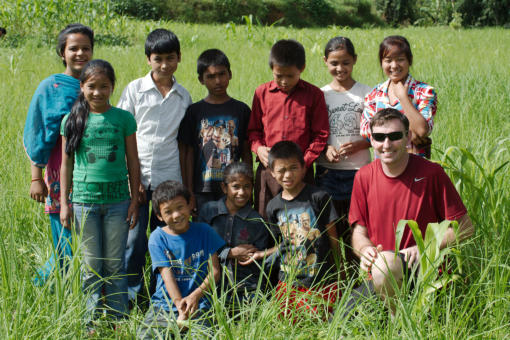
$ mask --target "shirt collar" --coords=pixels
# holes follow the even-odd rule
[[[281,91],[278,86],[274,80],[272,80],[269,85],[269,91],[272,92]],[[300,79],[296,85],[296,88],[303,88],[305,87],[304,83],[302,79]]]
[[[251,211],[251,208],[249,203],[248,203],[235,214],[236,215],[242,219],[246,219],[248,218]],[[228,215],[230,214],[227,207],[226,206],[226,197],[224,197],[220,199],[218,206],[218,215],[224,215],[224,214]]]
[[[140,92],[146,92],[151,90],[154,89],[158,91],[157,87],[151,75],[152,71],[150,71],[147,75],[142,78],[142,83],[140,87]],[[180,94],[179,95],[183,96],[182,90],[175,77],[176,76],[172,76],[173,85],[170,91],[171,92],[176,91]]]

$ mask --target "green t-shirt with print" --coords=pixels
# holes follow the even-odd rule
[[[89,113],[84,133],[80,143],[75,153],[73,175],[73,202],[88,203],[108,203],[119,202],[129,198],[129,193],[127,175],[128,174],[125,155],[125,138],[136,132],[136,122],[132,114],[119,108],[112,107],[107,111],[101,114]],[[65,125],[69,115],[65,115],[61,125],[61,134],[65,136]]]

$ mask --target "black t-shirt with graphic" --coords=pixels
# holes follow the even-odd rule
[[[318,282],[327,274],[331,273],[332,263],[328,255],[331,249],[326,228],[328,224],[338,220],[338,216],[331,202],[330,195],[316,187],[307,184],[295,199],[289,200],[283,199],[281,192],[269,202],[266,210],[268,218],[274,233],[280,242],[281,263],[279,276],[280,282],[294,275],[298,286],[309,287]]]
[[[245,103],[232,98],[223,104],[211,104],[202,100],[189,106],[179,128],[178,141],[193,147],[194,153],[194,163],[193,176],[195,193],[206,192],[222,193],[220,184],[223,180],[223,172],[226,166],[235,161],[239,161],[241,157],[243,146],[246,141],[246,133],[251,110]]]

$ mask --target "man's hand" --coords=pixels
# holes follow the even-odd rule
[[[38,179],[31,182],[30,191],[30,197],[36,201],[42,203],[44,203],[48,194],[48,189],[45,183],[42,179]]]
[[[270,150],[271,149],[265,146],[259,146],[257,150],[257,155],[261,163],[267,168],[268,166],[268,154]]]
[[[230,251],[228,255],[229,258],[233,258],[240,262],[249,260],[253,253],[257,251],[258,249],[254,246],[250,244],[242,244],[230,249]]]
[[[371,246],[367,246],[361,249],[360,251],[361,269],[369,273],[374,262],[378,256],[378,253],[382,251],[383,249],[382,245],[378,245],[377,247]]]
[[[419,262],[420,258],[418,247],[416,245],[411,247],[400,250],[400,253],[403,254],[408,265],[408,268],[411,268],[415,263]]]

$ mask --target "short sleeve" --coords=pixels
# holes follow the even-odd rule
[[[177,138],[179,142],[183,143],[190,146],[194,146],[194,142],[193,139],[195,135],[193,123],[193,104],[186,109],[186,112],[180,124]]]
[[[419,94],[417,97],[417,110],[420,112],[427,122],[430,130],[432,130],[433,126],[433,119],[436,113],[437,107],[437,97],[436,92],[433,87],[426,84],[422,84],[422,86],[417,91],[419,90]]]
[[[63,136],[65,136],[65,126],[67,121],[69,117],[69,114],[68,114],[66,115],[65,115],[61,123],[60,128],[60,134]]]
[[[133,115],[135,115],[135,104],[133,98],[131,94],[131,89],[132,83],[129,83],[123,91],[117,104],[117,107],[121,109],[125,110],[129,112]]]
[[[137,131],[137,125],[136,121],[134,117],[130,112],[123,110],[124,113],[126,117],[126,121],[125,136],[126,137],[131,135]]]
[[[351,197],[349,213],[349,225],[358,224],[367,227],[367,218],[366,214],[367,210],[366,203],[366,196],[363,190],[361,183],[361,174],[359,170],[355,175]]]
[[[376,104],[375,99],[376,87],[371,92],[366,95],[364,99],[364,105],[363,112],[361,116],[360,127],[360,136],[367,138],[370,136],[370,131],[369,127],[370,123],[370,119],[375,115],[376,109]]]
[[[166,255],[170,255],[170,251],[167,249],[165,249],[163,241],[161,238],[160,232],[153,232],[150,237],[148,245],[149,251],[151,257],[152,265],[152,270],[155,271],[161,267],[170,267],[170,258]]]

